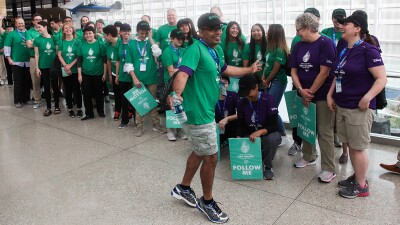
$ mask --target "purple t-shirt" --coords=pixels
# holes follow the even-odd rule
[[[228,116],[236,114],[237,102],[238,104],[239,98],[236,92],[227,91],[227,95],[225,99],[223,100],[219,100],[215,108],[215,120],[217,123],[224,118],[225,118],[225,110]]]
[[[382,58],[377,47],[363,41],[361,44],[351,49],[347,49],[343,56],[345,60],[342,69],[344,73],[341,80],[342,86],[342,93],[335,93],[334,98],[337,105],[343,108],[352,109],[358,108],[359,102],[362,98],[371,88],[375,80],[375,79],[368,69],[374,67],[384,65]],[[376,109],[376,100],[375,98],[371,100],[369,108]],[[335,67],[333,70],[337,71],[337,66],[339,62],[339,56],[335,63]],[[339,53],[348,46],[341,46],[338,50]]]
[[[261,92],[261,96],[257,102],[250,102],[245,98],[240,99],[238,103],[237,108],[238,121],[244,121],[246,125],[246,134],[250,134],[256,131],[255,127],[257,124],[258,130],[262,129],[266,129],[270,132],[274,132],[270,130],[269,131],[267,122],[268,118],[274,115],[278,115],[278,107],[274,98],[270,95],[264,92]],[[252,120],[254,110],[257,114],[255,124]]]
[[[337,47],[339,48],[340,47],[344,47],[345,44],[347,47],[347,42],[342,38],[340,39],[339,39]],[[371,35],[371,36],[375,41],[377,45],[376,47],[378,48],[379,53],[382,53],[380,46],[379,40],[373,35]]]
[[[333,43],[331,39],[327,37],[321,35],[317,40],[311,43],[303,42],[299,42],[295,45],[291,55],[289,63],[289,67],[293,68],[297,68],[299,78],[302,88],[307,89],[311,87],[318,74],[320,73],[320,66],[326,66],[332,68],[336,55],[336,51]],[[329,75],[325,81],[315,94],[313,101],[326,100],[326,97],[333,79],[333,75]]]

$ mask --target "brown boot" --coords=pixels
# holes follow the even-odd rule
[[[394,165],[380,164],[381,167],[393,173],[399,174],[400,176],[400,167],[396,167],[398,166],[395,164]]]

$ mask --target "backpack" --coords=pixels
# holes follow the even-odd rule
[[[170,107],[168,102],[167,101],[169,95],[172,91],[173,83],[179,71],[177,71],[170,77],[165,85],[161,90],[160,93],[160,97],[159,102],[160,100],[160,106],[162,110],[170,110]]]
[[[376,97],[376,109],[384,109],[387,105],[387,101],[386,97],[385,88],[383,88],[383,89]]]

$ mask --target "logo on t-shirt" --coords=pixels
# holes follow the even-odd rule
[[[381,62],[383,60],[379,58],[380,59],[375,59],[371,60],[375,63],[378,62]]]
[[[51,49],[51,45],[48,41],[46,45],[46,49],[47,50],[43,51],[49,55],[54,51]]]
[[[302,60],[304,61],[302,62],[308,62],[310,58],[310,53],[308,50],[307,53],[303,56]]]
[[[262,58],[261,50],[260,52],[259,50],[256,56],[257,60],[261,60]]]
[[[242,60],[239,58],[238,59],[239,53],[236,49],[233,49],[233,53],[232,56],[233,54],[233,59],[231,60],[234,64],[235,63],[236,66],[238,66],[240,61]]]
[[[96,57],[97,56],[93,56],[94,51],[93,50],[91,47],[88,52],[88,57],[87,58],[90,62],[94,62],[93,61]]]
[[[169,46],[171,43],[170,36],[171,32],[169,32],[166,39],[165,40]]]
[[[72,46],[68,46],[67,51],[66,57],[67,56],[69,59],[73,59],[72,58],[74,55],[74,53],[72,53],[73,49],[72,50]]]

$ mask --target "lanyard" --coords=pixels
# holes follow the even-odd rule
[[[226,104],[226,99],[228,98],[225,97],[223,105],[223,106],[221,109],[220,102],[219,100],[218,103],[218,108],[220,112],[220,113],[222,116],[223,117],[224,117],[224,113]]]
[[[122,52],[124,61],[126,61],[127,49],[126,51],[125,46],[126,44],[129,48],[129,46],[131,39],[129,39],[127,44],[122,43]]]
[[[341,52],[339,56],[339,62],[337,66],[337,70],[339,78],[341,78],[341,73],[340,73],[342,68],[344,65],[345,60],[349,55],[352,49],[356,47],[360,44],[362,43],[362,39],[359,39],[353,46],[353,48],[351,48],[346,56],[344,56],[345,52],[347,51],[348,47],[344,48]]]
[[[145,50],[147,50],[147,46],[148,40],[146,41],[144,46],[143,49],[140,49],[139,41],[136,40],[138,51],[141,57],[142,62],[143,61],[147,51]]]
[[[178,57],[178,62],[176,63],[176,67],[179,67],[180,62],[181,58],[179,48],[179,46],[176,50],[175,48],[171,43],[170,46]]]
[[[24,37],[18,29],[17,30],[17,31],[19,35],[24,43],[26,42],[26,34],[25,32]]]
[[[220,72],[221,74],[221,69],[218,56],[215,50],[211,48],[200,38],[199,41],[200,41],[207,47],[210,54],[216,63],[218,73],[221,77]]]
[[[256,130],[258,130],[258,129],[257,125],[259,121],[258,114],[258,108],[259,110],[258,104],[260,104],[261,91],[260,93],[259,91],[258,96],[257,108],[256,111],[253,107],[253,105],[249,100],[249,104],[251,108],[253,113],[252,116],[254,116],[254,121]]]
[[[336,35],[335,28],[331,28],[333,29],[333,41],[336,47]]]

